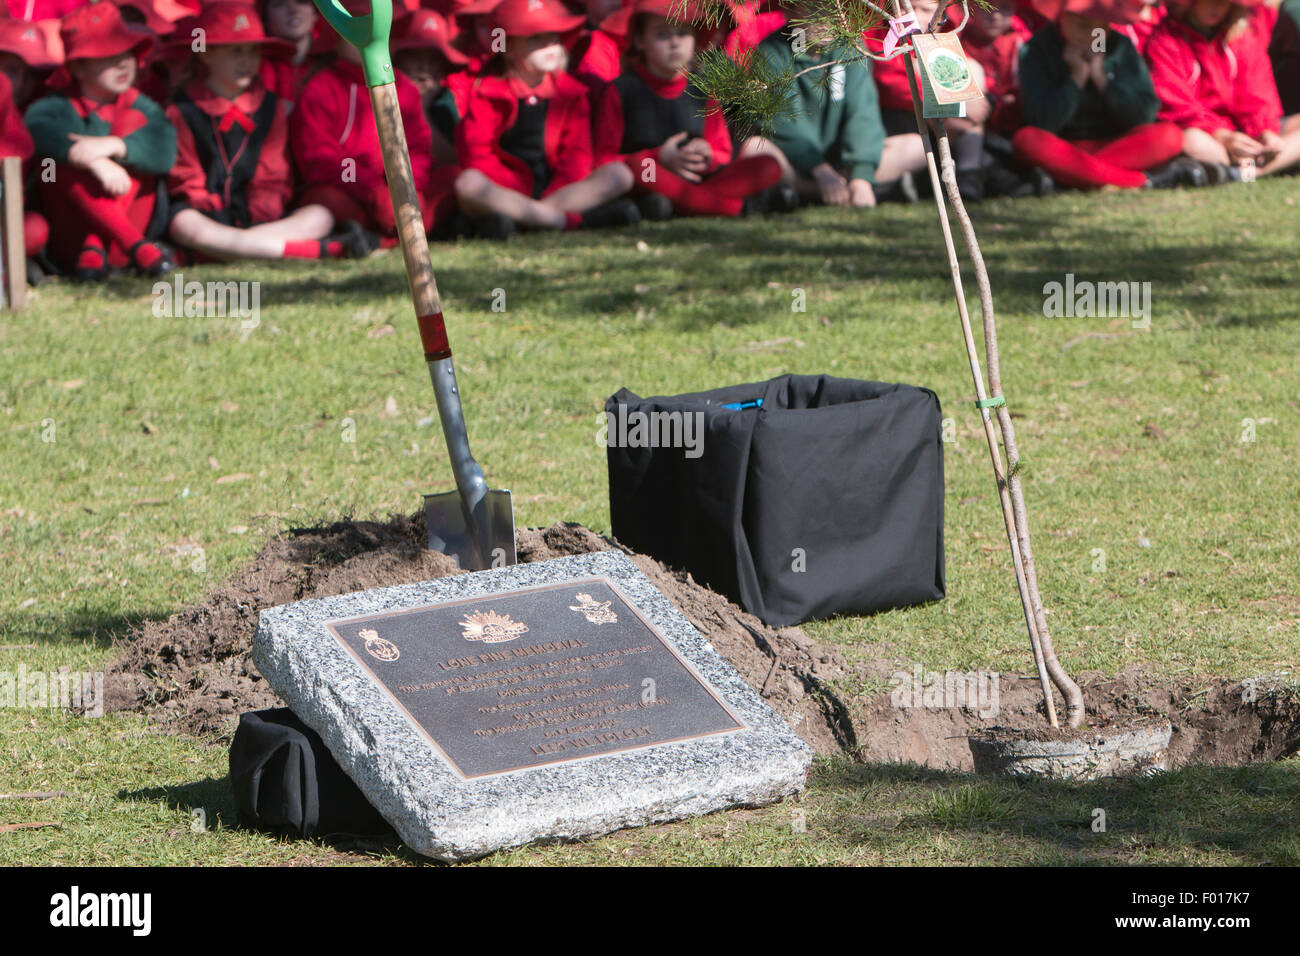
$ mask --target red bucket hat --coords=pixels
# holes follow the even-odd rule
[[[154,43],[152,36],[130,29],[123,20],[119,8],[111,3],[97,3],[70,11],[61,19],[60,34],[63,46],[65,62],[82,59],[95,59],[111,57],[131,52],[141,57]]]
[[[58,66],[62,61],[57,32],[45,29],[45,22],[36,22],[9,19],[0,21],[0,52],[10,53],[18,57],[31,69],[48,69]]]
[[[175,23],[186,16],[192,15],[193,11],[173,0],[111,0],[118,8],[129,7],[137,11],[144,19],[144,25],[160,37],[169,35],[175,29]]]
[[[292,53],[296,50],[293,44],[283,39],[266,36],[261,19],[254,5],[236,0],[217,0],[204,6],[190,30],[200,29],[207,47],[240,44],[259,44],[268,52]]]
[[[390,44],[390,51],[395,52],[406,49],[427,48],[435,50],[453,64],[468,64],[468,57],[451,45],[451,32],[445,17],[431,9],[418,9],[394,22]]]
[[[1031,5],[1040,15],[1053,22],[1058,21],[1062,13],[1066,12],[1107,23],[1127,24],[1139,21],[1145,5],[1139,0],[1031,0]]]
[[[557,0],[502,0],[492,10],[492,23],[494,27],[503,29],[507,36],[525,37],[548,33],[564,34],[580,27],[585,23],[584,15],[572,14]]]

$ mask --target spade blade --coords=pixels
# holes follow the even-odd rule
[[[509,491],[489,489],[474,514],[470,514],[459,490],[424,496],[428,542],[429,548],[455,557],[461,569],[473,571],[516,564],[516,558],[512,496]]]

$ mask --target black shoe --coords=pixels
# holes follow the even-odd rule
[[[167,275],[175,269],[175,260],[173,250],[163,242],[147,240],[141,240],[132,246],[128,252],[128,256],[133,266],[136,261],[136,252],[142,246],[148,244],[153,245],[160,254],[160,258],[147,268],[137,267],[139,274],[147,278],[160,278]]]
[[[78,260],[80,259],[80,254],[90,250],[100,256],[101,265],[97,267],[87,267],[74,265],[69,277],[73,282],[84,283],[105,281],[107,277],[106,265],[107,261],[106,251],[99,247],[85,246],[79,251]]]
[[[674,210],[671,200],[662,194],[650,192],[639,197],[636,202],[641,216],[644,220],[653,222],[666,221],[674,217]]]
[[[783,214],[792,212],[800,206],[797,192],[791,184],[778,183],[763,191],[745,199],[742,205],[741,216],[760,215],[775,213]]]
[[[970,203],[982,201],[985,186],[983,173],[978,170],[957,170],[956,177],[959,194],[964,202]]]
[[[323,241],[328,242],[337,241],[341,243],[345,258],[358,259],[366,258],[379,248],[381,240],[379,235],[366,229],[358,222],[354,220],[345,220],[338,232]]]
[[[1047,172],[1035,166],[1029,173],[1029,178],[1033,185],[1033,191],[1035,195],[1040,197],[1053,194],[1056,190],[1055,182]]]
[[[1178,157],[1147,172],[1144,188],[1173,188],[1179,186],[1198,187],[1207,185],[1206,173],[1200,164],[1187,157]]]
[[[629,199],[621,198],[600,205],[582,214],[581,219],[581,227],[585,229],[592,228],[606,228],[635,225],[641,221],[642,216],[635,203]]]
[[[504,240],[516,231],[516,225],[513,219],[503,214],[497,213],[490,213],[473,219],[474,235],[479,238],[498,240]]]
[[[1241,173],[1239,167],[1216,163],[1199,163],[1205,175],[1207,185],[1216,186],[1241,181]]]
[[[39,263],[34,259],[30,257],[26,259],[26,284],[30,287],[34,287],[40,284],[44,279],[46,274]]]
[[[897,179],[877,184],[874,191],[877,200],[881,202],[895,201],[911,204],[919,201],[919,194],[913,174],[909,171],[904,173]]]

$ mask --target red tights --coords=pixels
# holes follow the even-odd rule
[[[657,164],[654,182],[642,182],[639,170],[631,163],[627,164],[637,178],[638,191],[651,191],[665,195],[672,201],[676,212],[681,215],[736,216],[740,214],[744,199],[762,192],[779,181],[782,172],[778,162],[771,156],[754,156],[737,160],[723,167],[700,183],[692,183],[665,168],[662,164]]]
[[[1013,147],[1017,158],[1030,165],[1041,167],[1058,182],[1076,188],[1094,188],[1109,185],[1127,188],[1140,188],[1147,178],[1141,172],[1173,159],[1182,152],[1182,133],[1173,123],[1157,122],[1136,127],[1117,139],[1068,141],[1041,128],[1024,126],[1013,137]]]

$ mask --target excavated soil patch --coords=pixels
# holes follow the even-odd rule
[[[169,730],[228,739],[240,712],[283,705],[251,663],[251,644],[261,609],[287,602],[432,579],[459,571],[449,557],[426,550],[423,514],[391,516],[387,521],[341,521],[319,527],[294,529],[270,540],[252,563],[203,601],[162,620],[144,623],[121,641],[122,656],[105,672],[106,709],[140,711]],[[530,562],[612,548],[622,550],[819,754],[846,753],[866,762],[911,762],[951,771],[974,769],[967,733],[996,726],[1051,736],[1042,713],[1041,693],[1035,676],[1001,675],[996,714],[979,714],[978,708],[901,706],[889,691],[865,700],[844,701],[834,687],[888,682],[896,667],[885,661],[867,661],[848,674],[844,656],[795,627],[774,630],[693,579],[576,524],[561,523],[548,528],[517,531],[519,561]],[[1192,763],[1231,765],[1282,757],[1300,751],[1300,697],[1295,687],[1221,680],[1174,683],[1131,670],[1117,677],[1081,675],[1091,728],[1106,727],[1163,715],[1172,722],[1171,767]]]

